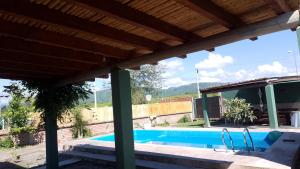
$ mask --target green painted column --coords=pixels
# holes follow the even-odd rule
[[[270,128],[278,128],[278,121],[277,114],[276,103],[275,99],[274,88],[272,84],[268,84],[270,85],[265,86],[265,90],[267,103],[268,115],[269,120],[269,124]]]
[[[298,49],[300,53],[300,27],[299,25],[296,29],[297,40],[298,44]]]
[[[57,133],[57,118],[56,113],[50,112],[45,112],[45,124],[46,142],[46,169],[58,169],[59,162],[58,159],[58,152]]]
[[[112,97],[113,108],[114,122],[115,141],[117,165],[117,169],[135,169],[135,158],[134,149],[133,132],[132,113],[131,94],[130,79],[130,75],[128,71],[124,70],[117,69],[113,69],[111,73]]]
[[[202,107],[203,115],[205,123],[205,127],[211,127],[208,114],[207,107],[207,94],[203,93],[202,94]]]

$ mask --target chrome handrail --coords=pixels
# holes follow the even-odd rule
[[[244,128],[243,133],[244,139],[244,143],[246,146],[246,150],[247,148],[248,152],[250,152],[249,147],[247,142],[246,133],[247,131],[248,136],[249,136],[252,148],[252,152],[253,151],[255,150],[253,140],[251,135],[248,129],[249,128]]]
[[[224,133],[224,131],[226,131],[229,137],[231,143],[232,149],[233,152],[234,150],[234,145],[233,140],[227,128],[223,128],[222,133],[222,141],[226,149],[226,153],[228,149],[228,148],[225,142]]]

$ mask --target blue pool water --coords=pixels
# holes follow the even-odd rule
[[[134,139],[135,143],[142,143],[155,144],[166,145],[185,146],[189,147],[210,148],[225,148],[222,142],[221,136],[223,132],[217,131],[202,131],[180,130],[134,130]],[[274,131],[272,132],[250,132],[255,146],[255,151],[264,151],[268,148],[281,136],[281,132]],[[245,150],[246,148],[243,139],[243,132],[230,132],[232,138],[234,142],[234,148],[237,150]],[[92,140],[105,141],[114,141],[114,134],[97,137],[92,138]],[[230,142],[228,137],[225,132],[225,137],[226,143],[230,149],[231,147]],[[250,140],[248,136],[247,137],[248,145],[251,146]]]

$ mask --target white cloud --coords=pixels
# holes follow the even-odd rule
[[[281,64],[280,62],[276,61],[275,61],[271,64],[259,65],[257,68],[257,70],[261,73],[271,73],[280,74],[287,73],[288,69]]]
[[[176,78],[170,78],[166,79],[164,84],[164,88],[175,87],[184,85],[189,84],[192,82],[186,81],[178,77],[174,77]]]
[[[184,68],[182,64],[182,61],[180,60],[174,60],[170,61],[160,61],[159,64],[161,64],[167,69],[184,70]]]
[[[218,68],[222,68],[227,65],[233,63],[233,58],[230,56],[223,56],[219,54],[211,53],[209,53],[208,58],[201,61],[197,64],[195,66],[196,68],[201,69],[209,69]]]
[[[245,78],[248,74],[248,72],[246,70],[242,69],[238,71],[234,73],[233,72],[233,77],[234,75],[235,79],[240,80],[245,79]]]
[[[225,75],[225,73],[223,69],[218,69],[215,71],[199,71],[199,76],[204,77],[202,76],[206,77],[204,76],[208,77],[212,77],[223,76]]]
[[[162,75],[164,83],[163,85],[165,89],[166,88],[178,86],[183,85],[191,83],[189,82],[184,80],[179,77],[175,77],[178,75],[178,71],[183,71],[184,69],[183,63],[182,60],[178,59],[174,60],[167,61],[165,60],[159,62],[160,66],[161,64],[165,70],[165,71]]]

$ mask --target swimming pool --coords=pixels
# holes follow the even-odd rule
[[[225,148],[223,144],[221,139],[222,133],[221,131],[206,131],[184,130],[134,130],[134,139],[135,143],[141,143],[154,144],[167,145],[182,146],[204,148],[212,148],[221,149]],[[254,143],[255,151],[264,151],[268,148],[280,137],[282,133],[277,131],[271,132],[250,132]],[[243,132],[229,132],[233,140],[235,150],[245,150],[246,148],[244,141]],[[105,136],[95,137],[91,140],[104,141],[114,141],[114,134],[110,134]],[[226,132],[224,136],[227,147],[231,149],[230,140]],[[249,146],[251,145],[249,137],[247,135],[247,141]]]

